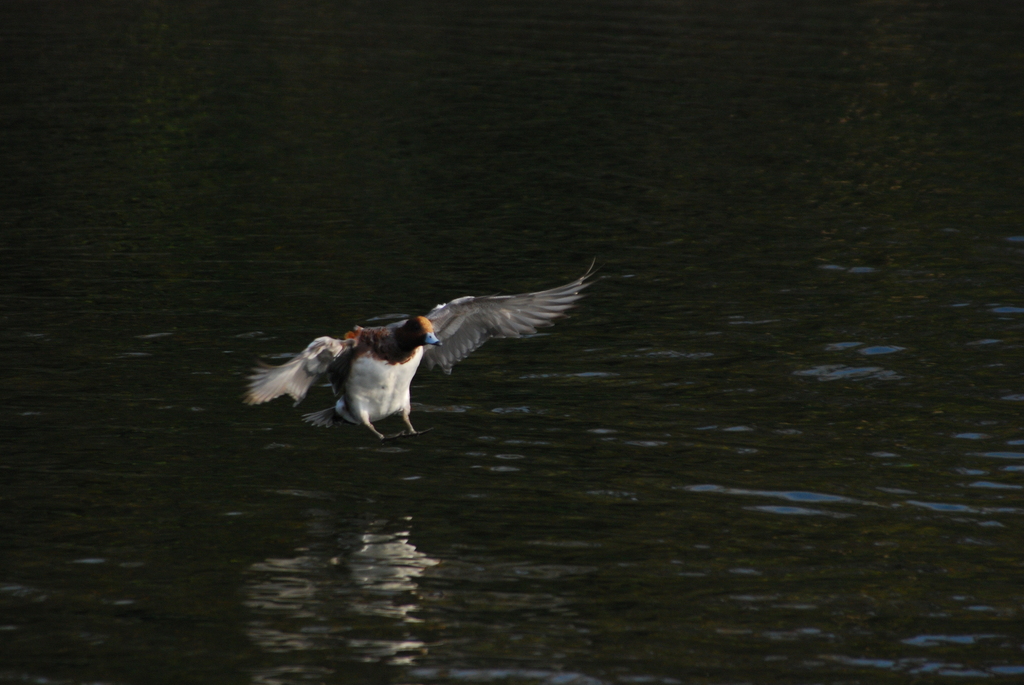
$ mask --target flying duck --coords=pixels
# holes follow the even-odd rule
[[[290,361],[278,367],[260,363],[253,371],[244,401],[251,405],[264,403],[282,395],[290,395],[298,406],[311,386],[326,372],[337,400],[332,407],[302,416],[304,420],[316,426],[330,427],[342,423],[363,425],[382,440],[419,435],[428,431],[416,431],[410,420],[410,384],[422,362],[428,370],[437,366],[449,375],[453,366],[492,338],[517,338],[553,324],[582,297],[581,291],[594,282],[586,280],[594,274],[593,265],[584,275],[565,285],[544,291],[502,296],[461,297],[437,306],[424,316],[417,316],[380,327],[356,327],[341,339],[326,336],[317,338]],[[385,437],[372,423],[400,412],[407,430]]]

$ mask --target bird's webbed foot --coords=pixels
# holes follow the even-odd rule
[[[429,432],[434,428],[429,428],[421,431],[402,431],[402,432],[386,436],[381,436],[381,442],[385,442],[401,438],[410,437],[417,437]]]

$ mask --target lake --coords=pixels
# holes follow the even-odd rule
[[[627,685],[631,684],[1015,682],[1024,672],[1024,415],[1023,13],[1018,3],[946,1],[731,2],[678,1],[209,2],[21,0],[0,7],[0,303],[0,551],[0,683]],[[315,338],[420,313],[462,295],[512,294],[556,287],[582,275],[596,258],[596,281],[569,317],[522,340],[491,340],[447,375],[422,369],[412,385],[413,424],[428,435],[381,444],[364,427],[312,428],[300,416],[332,404],[330,388],[316,386],[298,409],[285,399],[252,408],[240,399],[257,358],[280,364]],[[387,434],[403,425],[394,417],[377,424]]]

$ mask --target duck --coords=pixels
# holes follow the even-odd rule
[[[464,296],[436,306],[426,314],[375,327],[355,327],[340,339],[328,336],[318,337],[284,365],[275,366],[259,361],[249,377],[249,386],[242,400],[248,405],[259,405],[284,395],[291,396],[295,407],[304,399],[310,387],[326,374],[337,401],[332,407],[303,415],[303,420],[315,426],[326,427],[348,424],[365,426],[381,441],[422,435],[432,429],[417,431],[410,421],[411,405],[410,385],[420,366],[430,370],[436,367],[450,375],[452,367],[492,338],[517,338],[535,333],[536,329],[553,325],[584,296],[581,291],[593,284],[594,263],[584,275],[564,285],[546,290],[513,295]],[[373,424],[396,414],[401,415],[406,429],[392,435],[382,434]]]

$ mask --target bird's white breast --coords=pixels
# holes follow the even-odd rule
[[[357,423],[365,412],[367,421],[374,422],[406,409],[410,406],[410,384],[417,370],[423,355],[422,347],[418,347],[411,359],[403,364],[391,364],[364,354],[353,361],[345,387],[344,408]]]

